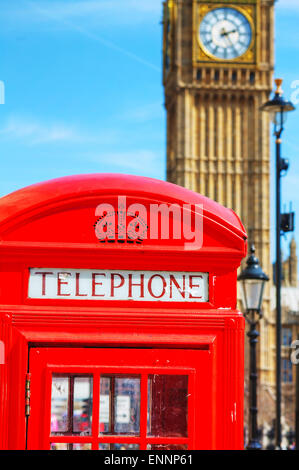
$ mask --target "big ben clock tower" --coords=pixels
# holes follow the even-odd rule
[[[250,243],[254,243],[263,270],[270,274],[270,167],[269,122],[267,114],[260,111],[260,107],[267,100],[272,87],[274,30],[274,0],[169,0],[164,2],[164,59],[163,78],[165,90],[165,103],[167,114],[167,181],[181,185],[207,196],[236,211],[246,228]],[[275,351],[271,346],[274,342],[274,325],[270,312],[269,295],[267,291],[264,307],[264,320],[261,324],[261,337],[259,361],[260,376],[263,383],[271,384],[275,381],[274,369]]]

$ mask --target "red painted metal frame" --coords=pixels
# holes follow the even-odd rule
[[[214,386],[209,397],[213,405],[209,408],[201,405],[206,428],[208,423],[212,432],[207,432],[198,446],[210,449],[239,449],[243,447],[243,410],[244,320],[241,313],[236,310],[236,271],[246,253],[246,234],[240,220],[233,212],[202,196],[175,185],[146,178],[117,175],[83,175],[74,177],[63,178],[25,188],[0,199],[0,338],[5,344],[5,365],[0,365],[0,449],[24,449],[26,444],[25,387],[29,350],[34,347],[43,348],[69,348],[133,348],[180,349],[183,355],[185,350],[191,349],[211,356],[210,369]],[[101,269],[112,269],[209,272],[209,302],[203,304],[155,302],[114,301],[106,302],[96,301],[27,299],[29,267],[41,267],[87,269],[98,269],[100,265]],[[126,195],[130,201],[146,204],[156,202],[203,205],[204,238],[202,249],[186,249],[182,243],[162,240],[129,246],[100,244],[94,235],[95,207],[103,201],[114,203],[118,195]],[[199,385],[205,389],[210,385],[206,382]]]

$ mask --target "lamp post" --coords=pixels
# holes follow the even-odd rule
[[[251,253],[247,260],[247,266],[238,277],[238,281],[241,281],[242,289],[242,296],[245,309],[245,317],[251,327],[247,334],[249,338],[250,346],[250,385],[249,400],[250,406],[249,429],[249,443],[246,449],[253,450],[257,450],[262,448],[258,437],[257,414],[257,377],[256,348],[257,340],[259,333],[257,330],[257,325],[262,316],[262,312],[261,308],[262,304],[264,288],[265,283],[269,280],[268,276],[264,273],[255,254],[255,249],[252,244],[250,251]]]
[[[283,224],[282,225],[281,202],[281,176],[282,172],[288,169],[288,160],[281,157],[281,136],[284,129],[284,125],[286,118],[286,113],[294,110],[295,108],[291,102],[284,99],[281,87],[282,83],[282,79],[276,79],[275,83],[277,87],[273,98],[262,106],[261,110],[269,113],[273,119],[274,127],[274,132],[276,148],[276,262],[275,266],[276,300],[276,446],[279,450],[281,446],[281,269],[281,233],[287,231],[292,231],[294,213],[284,214]],[[287,225],[291,225],[290,229]]]

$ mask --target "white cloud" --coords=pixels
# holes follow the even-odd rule
[[[140,174],[153,174],[156,168],[160,170],[161,162],[164,157],[161,152],[156,152],[148,150],[140,149],[141,150],[136,150],[120,152],[115,152],[102,154],[92,155],[85,155],[84,159],[88,161],[111,166],[121,170],[121,171],[136,172]]]
[[[149,103],[126,111],[120,116],[122,120],[130,121],[137,123],[142,123],[150,121],[161,118],[161,114],[163,117],[163,107],[162,102],[157,102],[153,103]]]
[[[0,130],[0,138],[12,140],[21,140],[31,145],[43,144],[44,143],[67,142],[80,142],[88,139],[88,137],[81,134],[76,130],[61,123],[45,124],[38,122],[38,121],[22,117],[11,116]]]

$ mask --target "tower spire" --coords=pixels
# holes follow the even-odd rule
[[[297,287],[298,283],[298,267],[297,246],[295,238],[293,235],[290,245],[289,267],[289,271],[290,285],[293,287]]]

